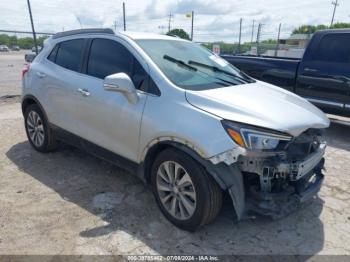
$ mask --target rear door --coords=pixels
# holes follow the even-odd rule
[[[80,81],[83,76],[80,72],[83,58],[83,50],[86,43],[86,39],[74,39],[72,40],[62,41],[55,46],[48,57],[44,62],[45,64],[42,71],[37,73],[45,82],[46,91],[42,93],[48,96],[44,100],[47,104],[45,108],[51,123],[57,126],[75,134],[79,133],[80,108],[77,102],[80,97],[80,93],[78,91]]]
[[[305,57],[300,66],[297,81],[296,92],[321,108],[325,111],[331,113],[343,113],[346,106],[350,104],[349,98],[350,86],[350,34],[342,33],[332,33],[320,36],[319,41],[312,43],[309,47],[313,52]]]

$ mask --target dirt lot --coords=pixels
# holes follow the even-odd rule
[[[34,151],[29,145],[25,136],[19,102],[0,102],[0,254],[163,254],[302,254],[306,255],[323,254],[350,254],[350,143],[349,136],[350,126],[333,123],[327,134],[329,146],[326,155],[327,176],[319,198],[313,200],[297,212],[279,221],[257,219],[238,223],[232,221],[232,209],[230,203],[226,203],[223,210],[216,221],[194,234],[178,230],[163,218],[154,201],[151,192],[135,177],[120,169],[75,149],[65,146],[55,153],[41,154]]]
[[[7,95],[20,95],[21,77],[21,71],[25,62],[24,59],[24,53],[30,53],[30,50],[23,50],[19,51],[0,52],[0,97]]]

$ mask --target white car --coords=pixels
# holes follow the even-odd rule
[[[192,42],[169,36],[126,32],[116,34],[110,29],[86,29],[59,33],[46,40],[43,48],[34,61],[23,70],[23,85],[22,108],[25,120],[25,127],[30,144],[39,152],[47,152],[56,149],[58,141],[69,143],[122,167],[137,175],[146,183],[151,185],[156,201],[166,218],[180,228],[193,231],[213,220],[220,211],[223,193],[227,192],[231,196],[237,219],[243,219],[252,212],[277,218],[281,217],[295,209],[300,203],[309,199],[317,193],[322,183],[325,146],[322,136],[323,130],[329,126],[329,121],[325,114],[301,97],[277,87],[251,78],[208,50]]]

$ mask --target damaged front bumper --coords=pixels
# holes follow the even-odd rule
[[[324,155],[326,147],[326,143],[320,143],[318,147],[313,153],[308,155],[305,159],[298,161],[293,161],[277,157],[256,155],[252,156],[240,156],[237,162],[244,182],[245,194],[245,204],[244,211],[237,213],[238,219],[251,215],[257,214],[270,217],[273,219],[281,218],[294,211],[303,203],[314,197],[320,189],[324,179],[323,171],[324,167]],[[237,187],[233,184],[228,190],[232,198],[234,205],[237,198]]]

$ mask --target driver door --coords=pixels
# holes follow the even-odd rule
[[[146,71],[127,48],[121,43],[114,40],[101,38],[96,38],[91,41],[86,67],[84,71],[85,75],[79,83],[79,89],[82,90],[79,102],[80,118],[80,136],[90,142],[130,160],[136,163],[139,143],[139,136],[142,114],[146,102],[147,96],[144,92],[137,90],[138,101],[134,103],[129,102],[123,93],[107,91],[103,87],[104,78],[109,75],[116,73],[125,73],[130,76],[136,88],[138,88],[146,81],[148,75]]]

